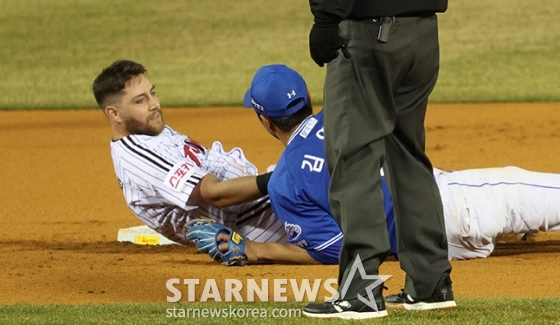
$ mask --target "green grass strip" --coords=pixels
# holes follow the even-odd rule
[[[257,68],[264,64],[285,63],[299,71],[307,81],[315,103],[322,103],[322,88],[326,69],[317,67],[308,54],[308,36],[312,21],[308,3],[300,0],[285,0],[278,2],[255,0],[56,0],[0,0],[0,94],[0,109],[53,108],[91,108],[96,106],[90,86],[102,69],[117,59],[131,59],[144,64],[164,106],[241,105],[243,96]],[[441,71],[438,83],[431,98],[431,102],[560,101],[560,59],[560,7],[557,0],[470,0],[466,1],[450,1],[448,11],[440,16]]]
[[[333,320],[307,318],[300,315],[300,311],[305,303],[188,303],[166,304],[129,304],[107,305],[40,305],[18,304],[0,306],[0,323],[5,324],[42,324],[46,325],[69,324],[180,324],[291,324],[295,323],[318,324],[333,324]],[[369,323],[381,323],[389,325],[406,324],[514,324],[560,324],[560,298],[486,298],[482,299],[463,298],[457,299],[458,309],[451,311],[408,311],[401,309],[389,309],[389,316]],[[344,321],[348,324],[363,323],[362,321]],[[214,318],[209,313],[215,313]],[[222,317],[217,316],[218,311]]]

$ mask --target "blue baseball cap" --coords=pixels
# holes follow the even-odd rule
[[[299,73],[283,64],[274,64],[260,67],[254,76],[250,87],[247,91],[244,98],[244,106],[248,108],[252,108],[258,113],[268,117],[283,117],[288,116],[296,112],[303,107],[309,100],[307,87],[303,78]]]

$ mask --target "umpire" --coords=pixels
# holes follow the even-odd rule
[[[404,304],[405,308],[418,310],[452,308],[456,306],[452,290],[442,205],[440,195],[432,173],[432,165],[425,152],[425,135],[424,122],[429,96],[436,83],[439,67],[439,54],[437,14],[447,9],[447,0],[310,0],[314,23],[309,35],[309,46],[312,59],[321,67],[328,62],[324,92],[325,146],[331,180],[329,198],[333,213],[343,231],[345,238],[339,258],[339,300],[304,306],[304,314],[311,317],[372,318],[387,315],[382,285],[373,288],[374,304],[365,299],[375,280],[362,278],[359,272],[351,272],[354,261],[359,256],[367,275],[378,275],[380,266],[387,256],[390,248],[383,211],[380,170],[383,165],[394,202],[398,241],[398,256],[401,267],[406,273],[404,288],[400,294],[387,297],[387,304]],[[347,285],[350,280],[347,292],[340,289]]]

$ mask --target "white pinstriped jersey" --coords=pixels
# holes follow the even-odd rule
[[[267,197],[249,203],[222,208],[207,205],[193,206],[186,204],[194,188],[205,174],[211,173],[223,180],[242,176],[257,175],[257,168],[247,160],[239,147],[227,152],[223,150],[221,143],[216,142],[208,149],[182,134],[167,126],[158,136],[132,135],[111,142],[111,153],[116,175],[128,206],[137,217],[147,225],[167,238],[181,244],[190,244],[184,234],[184,226],[190,219],[206,216],[234,229],[251,240],[261,242],[287,242],[287,236],[283,227],[274,214]]]

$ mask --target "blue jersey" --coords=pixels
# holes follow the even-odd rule
[[[268,185],[270,200],[276,215],[283,225],[289,237],[289,242],[306,249],[312,258],[323,264],[337,264],[343,236],[340,228],[332,215],[328,198],[328,188],[330,179],[326,163],[324,145],[323,112],[305,119],[289,139],[287,146],[274,170]],[[391,240],[392,252],[396,250],[395,233],[393,213],[393,207],[390,195],[384,195],[385,199],[384,206],[388,217],[387,223]],[[383,179],[383,193],[388,193],[387,187]]]
[[[386,223],[388,231],[389,238],[390,244],[390,253],[394,255],[397,253],[397,242],[395,221],[394,217],[393,204],[392,197],[387,186],[384,175],[381,178],[383,198],[384,198],[384,209],[386,217]]]

